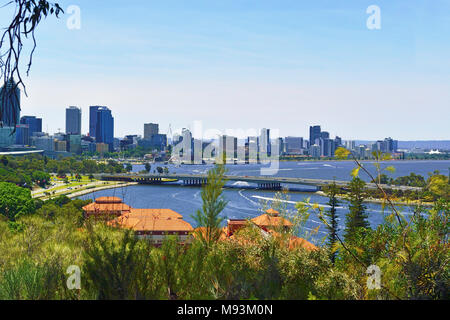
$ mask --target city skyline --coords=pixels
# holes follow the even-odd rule
[[[448,61],[449,44],[447,40],[450,24],[444,14],[450,7],[449,2],[377,1],[381,10],[382,24],[380,30],[369,30],[366,25],[368,4],[350,0],[344,4],[327,1],[304,3],[281,1],[275,7],[271,1],[212,3],[194,1],[187,4],[175,0],[170,7],[162,3],[138,1],[132,5],[113,1],[114,5],[104,7],[97,3],[79,0],[81,29],[67,29],[68,13],[58,20],[50,19],[39,31],[39,37],[30,77],[26,78],[28,97],[22,97],[22,114],[36,115],[44,120],[44,128],[53,133],[64,126],[58,122],[67,106],[75,105],[84,109],[93,104],[106,105],[113,110],[117,119],[116,137],[137,132],[136,115],[145,122],[161,123],[160,132],[167,132],[169,123],[174,128],[183,128],[199,119],[209,128],[226,129],[271,127],[280,129],[283,136],[306,136],[310,123],[319,123],[338,135],[350,139],[376,140],[380,135],[394,136],[401,140],[445,140],[450,138],[447,125],[450,100],[450,65]],[[82,128],[87,129],[87,113],[83,112]],[[5,9],[0,16],[1,21],[9,16]]]

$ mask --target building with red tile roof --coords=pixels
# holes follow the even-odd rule
[[[286,230],[288,230],[293,227],[293,223],[288,220],[280,216],[279,212],[271,208],[271,209],[267,210],[266,213],[263,214],[255,218],[251,219],[251,221],[260,227],[261,227],[267,230],[272,229],[282,228]]]
[[[156,245],[160,245],[167,236],[172,235],[178,236],[180,242],[185,243],[190,241],[193,228],[188,222],[184,221],[182,215],[170,209],[141,209],[133,208],[123,203],[122,199],[115,197],[104,197],[94,200],[96,201],[82,208],[86,217],[94,216],[104,218],[108,225],[128,229],[133,230],[139,238],[145,238],[153,241]]]
[[[123,202],[121,198],[115,197],[99,197],[94,202],[87,205],[83,207],[84,216],[87,218],[94,217],[108,220],[119,216],[125,213],[130,212],[131,207]]]

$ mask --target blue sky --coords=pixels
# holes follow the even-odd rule
[[[115,117],[116,137],[128,134],[142,134],[144,122],[160,122],[161,131],[166,132],[170,122],[173,129],[192,126],[195,120],[203,121],[203,129],[258,129],[264,127],[279,129],[281,135],[307,136],[309,125],[320,124],[333,135],[338,135],[346,139],[377,139],[389,136],[403,140],[430,139],[450,139],[450,41],[450,1],[437,0],[359,1],[281,1],[270,0],[242,1],[137,1],[99,0],[95,1],[60,1],[61,6],[78,5],[81,11],[81,30],[69,30],[66,25],[68,14],[58,20],[51,18],[44,21],[37,33],[38,45],[31,74],[27,80],[29,97],[23,100],[23,114],[34,114],[43,117],[44,125],[51,132],[64,128],[64,108],[72,104],[83,108],[83,132],[88,129],[88,105],[109,105]],[[381,8],[381,30],[370,30],[366,28],[367,8],[372,4]],[[6,9],[0,9],[0,26],[10,15]]]

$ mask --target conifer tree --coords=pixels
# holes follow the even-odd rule
[[[220,228],[223,218],[219,216],[227,204],[227,203],[222,194],[222,189],[225,184],[224,174],[225,175],[225,165],[217,165],[207,173],[207,184],[202,189],[201,195],[203,203],[202,206],[202,210],[197,210],[196,214],[192,216],[196,222],[198,227],[203,228],[195,234],[208,246],[215,242],[219,239],[221,231]]]
[[[335,244],[338,240],[337,238],[338,234],[338,229],[337,212],[336,208],[339,204],[339,200],[337,199],[337,195],[339,190],[335,182],[328,187],[325,191],[329,199],[328,204],[331,208],[325,212],[325,215],[328,219],[328,223],[327,228],[329,233],[328,236],[328,244],[332,252],[330,258],[333,264],[334,264],[336,256],[336,252],[333,252]]]
[[[366,207],[363,202],[366,196],[365,189],[365,182],[358,177],[354,177],[349,185],[350,189],[350,193],[349,195],[350,199],[349,212],[346,217],[345,235],[344,236],[346,242],[351,243],[355,241],[357,233],[360,228],[368,228],[369,226],[368,217],[366,213]]]

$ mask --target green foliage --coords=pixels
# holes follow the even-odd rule
[[[328,219],[327,223],[328,235],[328,244],[330,251],[330,258],[332,263],[335,264],[336,254],[335,248],[338,241],[338,224],[337,207],[340,203],[337,197],[339,190],[335,182],[333,184],[324,190],[329,199],[328,204],[330,207],[330,209],[326,211],[325,215]]]
[[[29,190],[17,186],[13,184],[4,182],[0,182],[0,214],[4,215],[8,220],[15,221],[19,216],[32,213],[35,209],[35,203],[32,198]]]
[[[359,178],[356,177],[352,179],[349,185],[350,190],[349,197],[349,212],[346,217],[345,236],[345,240],[350,243],[354,241],[356,237],[356,234],[360,228],[368,228],[369,224],[367,220],[367,215],[365,211],[366,208],[364,204],[364,200],[366,196],[365,191],[365,182]]]
[[[82,174],[89,174],[93,180],[93,173],[123,173],[127,171],[121,164],[115,161],[110,161],[106,163],[98,162],[91,160],[81,160],[74,158],[67,158],[56,160],[51,160],[40,155],[33,155],[21,157],[2,156],[0,162],[0,181],[9,182],[16,184],[23,187],[32,188],[34,183],[43,188],[50,183],[50,173],[57,174],[60,178],[65,178],[68,174],[75,175],[76,179],[80,179]]]
[[[335,150],[335,158],[339,160],[344,160],[348,159],[349,155],[350,155],[350,151],[342,147],[340,147]]]
[[[198,227],[204,227],[204,232],[200,231],[197,235],[206,245],[210,245],[218,240],[220,235],[220,225],[223,220],[224,219],[219,216],[227,204],[227,202],[222,195],[222,189],[225,184],[225,169],[224,165],[217,165],[207,173],[207,184],[202,189],[201,195],[202,199],[202,210],[197,210],[196,214],[192,216],[196,222]]]

